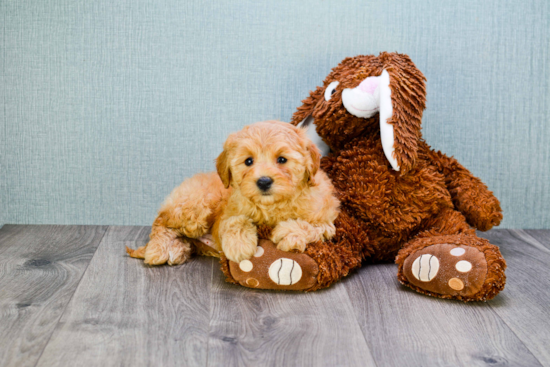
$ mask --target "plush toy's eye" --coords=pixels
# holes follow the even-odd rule
[[[245,161],[245,165],[247,166],[251,166],[253,163],[253,158],[247,158]]]
[[[283,164],[287,162],[287,159],[283,157],[278,157],[277,161],[277,163],[282,164]]]
[[[333,93],[334,94],[336,91],[336,87],[337,87],[339,83],[338,81],[334,81],[329,84],[326,89],[324,95],[326,101],[329,101]]]

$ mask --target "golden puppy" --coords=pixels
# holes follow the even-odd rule
[[[145,263],[155,265],[167,263],[171,265],[180,264],[189,258],[194,247],[204,243],[214,247],[212,251],[196,248],[199,253],[217,256],[221,250],[228,259],[237,262],[250,258],[255,254],[258,240],[256,225],[267,225],[273,228],[271,240],[283,251],[297,250],[303,252],[308,243],[331,238],[336,233],[333,223],[337,216],[339,203],[333,194],[333,186],[325,173],[320,170],[320,154],[317,148],[306,136],[305,131],[286,123],[275,121],[267,121],[253,124],[229,136],[216,163],[217,173],[199,174],[185,181],[170,194],[162,206],[154,223],[148,244],[136,250],[127,249],[130,256],[145,259]]]

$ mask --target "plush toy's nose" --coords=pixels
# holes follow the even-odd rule
[[[359,90],[365,93],[366,93],[373,95],[375,91],[379,84],[379,79],[377,78],[367,78],[361,82],[359,86]]]
[[[273,182],[273,179],[269,177],[265,176],[263,176],[258,179],[256,183],[259,189],[265,192],[266,191],[270,188]]]

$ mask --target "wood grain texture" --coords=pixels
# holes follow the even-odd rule
[[[145,365],[180,366],[294,365],[307,366],[337,365],[386,366],[476,365],[550,366],[550,312],[550,231],[495,230],[479,234],[499,246],[508,263],[506,288],[499,296],[487,303],[464,303],[432,298],[415,293],[396,282],[396,265],[367,265],[343,281],[326,290],[307,294],[252,290],[225,283],[215,258],[197,258],[182,266],[150,268],[126,256],[124,246],[138,247],[147,241],[150,227],[32,226],[5,226],[0,229],[0,366],[140,366]]]
[[[353,314],[350,301],[342,284],[337,284],[326,290],[310,293],[266,291],[248,289],[226,283],[221,273],[215,270],[213,279],[212,296],[212,310],[210,324],[208,366],[374,366],[374,361]]]
[[[489,305],[495,311],[523,342],[526,347],[534,354],[543,365],[550,367],[550,250],[547,246],[550,238],[550,231],[494,230],[480,235],[499,246],[508,264],[506,289]]]
[[[211,258],[198,258],[177,267],[164,266],[151,268],[144,265],[142,261],[130,258],[125,254],[125,245],[136,247],[147,242],[150,227],[110,227],[98,249],[39,362],[37,366],[181,366],[197,366],[206,364],[211,275],[213,262]]]
[[[34,366],[52,334],[57,323],[69,302],[107,227],[98,226],[20,226],[5,225],[0,231],[0,366]]]
[[[428,297],[417,293],[399,284],[396,278],[397,267],[391,264],[365,266],[344,282],[361,328],[379,366],[477,366],[490,365],[535,366],[541,365],[522,342],[486,303],[465,303]]]

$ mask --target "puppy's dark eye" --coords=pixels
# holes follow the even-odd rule
[[[247,166],[251,166],[253,163],[253,159],[251,158],[247,158],[245,161],[245,165]]]
[[[282,164],[283,164],[287,162],[287,159],[283,157],[278,157],[277,161],[277,163]]]

